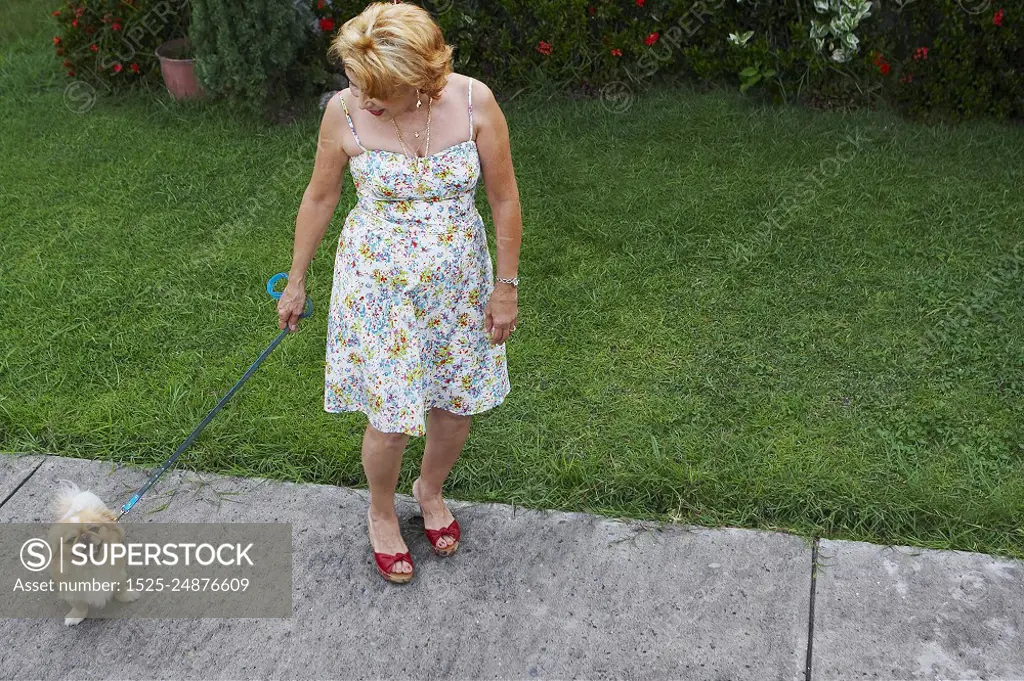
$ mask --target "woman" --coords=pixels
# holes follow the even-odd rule
[[[348,215],[339,240],[328,324],[325,411],[336,413],[360,410],[369,417],[361,451],[370,492],[368,532],[378,571],[387,580],[403,584],[412,578],[413,564],[400,532],[394,497],[403,452],[411,436],[427,436],[421,471],[411,490],[421,509],[427,535],[438,555],[450,555],[459,547],[459,525],[443,502],[442,487],[468,436],[471,416],[499,405],[510,390],[504,343],[516,328],[521,213],[506,121],[490,90],[483,83],[451,71],[451,49],[427,11],[410,4],[375,3],[340,28],[330,50],[342,60],[350,87],[334,96],[325,110],[312,177],[302,199],[296,223],[293,263],[278,309],[281,328],[295,329],[305,303],[305,273],[341,197],[343,170],[349,162],[359,201]],[[496,229],[497,278],[488,252],[484,223],[474,204],[475,187],[482,174]]]

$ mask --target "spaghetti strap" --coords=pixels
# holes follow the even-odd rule
[[[364,151],[366,151],[365,147],[362,145],[356,132],[343,95],[340,92],[338,96],[343,108],[351,131],[359,147]]]
[[[470,142],[474,138],[473,121],[472,90],[473,80],[471,76],[469,80],[468,95],[469,126]]]

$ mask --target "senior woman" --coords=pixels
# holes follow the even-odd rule
[[[459,547],[460,527],[442,499],[442,488],[467,439],[472,415],[500,405],[510,390],[504,343],[516,329],[521,213],[506,121],[490,90],[482,82],[452,71],[452,49],[429,14],[417,5],[376,2],[342,26],[332,43],[331,52],[341,58],[350,86],[330,99],[322,120],[312,176],[303,196],[296,221],[293,261],[278,310],[281,328],[295,329],[304,306],[306,271],[340,200],[344,168],[348,164],[359,199],[342,227],[336,258],[328,326],[324,410],[335,413],[361,411],[369,418],[362,444],[362,460],[369,487],[368,534],[378,572],[388,581],[404,584],[413,578],[413,561],[400,532],[394,497],[403,453],[411,436],[426,436],[421,470],[411,489],[422,511],[426,533],[437,555],[450,555]],[[488,251],[485,227],[474,201],[475,189],[482,175],[496,230],[497,273]]]

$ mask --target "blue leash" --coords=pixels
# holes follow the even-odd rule
[[[207,415],[204,419],[172,455],[131,498],[128,502],[121,507],[121,513],[116,520],[120,521],[152,486],[176,461],[180,456],[197,438],[202,431],[213,419],[220,410],[251,376],[266,358],[287,335],[290,330],[286,327],[262,353],[232,388]],[[282,279],[287,279],[287,273],[280,273],[272,277],[267,283],[267,292],[273,299],[279,299],[283,293],[274,290],[277,283]],[[313,304],[311,299],[307,297],[305,309],[300,318],[309,317],[313,312]]]

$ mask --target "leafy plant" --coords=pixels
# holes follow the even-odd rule
[[[869,16],[872,3],[870,0],[814,0],[814,9],[822,16],[811,18],[810,36],[819,52],[827,48],[832,60],[839,63],[847,62],[858,52],[859,40],[854,32],[862,21]]]
[[[59,33],[53,37],[54,49],[68,77],[89,83],[104,93],[129,88],[154,77],[159,80],[159,63],[154,53],[156,48],[170,38],[184,35],[188,24],[188,4],[180,2],[172,4],[162,0],[70,0],[51,13],[59,27]]]
[[[739,74],[741,82],[740,87],[740,91],[744,93],[749,89],[764,79],[771,78],[777,74],[776,70],[764,67],[759,63],[741,70]]]

